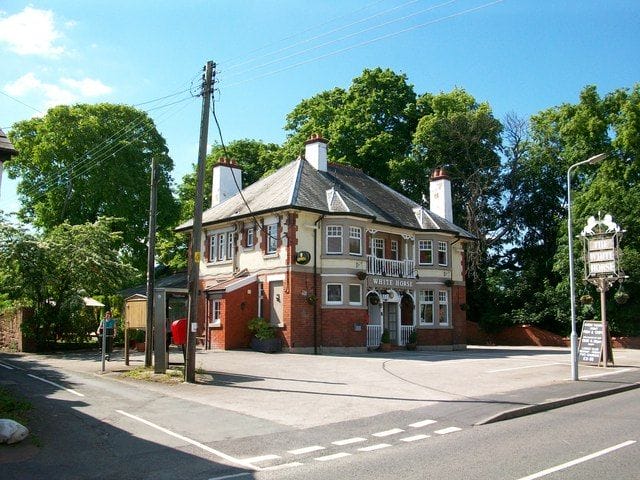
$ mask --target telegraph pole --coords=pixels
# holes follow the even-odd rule
[[[212,61],[208,61],[205,67],[204,81],[202,93],[203,100],[202,105],[200,135],[194,213],[189,266],[189,306],[187,330],[187,344],[185,364],[185,382],[195,383],[195,362],[199,291],[199,265],[201,258],[201,247],[203,200],[203,188],[208,132],[210,100],[212,89],[212,82],[215,65]]]
[[[153,155],[151,167],[150,200],[148,243],[147,282],[146,292],[147,298],[147,304],[146,331],[145,366],[150,367],[152,363],[152,341],[153,337],[152,333],[153,329],[154,309],[154,287],[155,257],[156,222],[157,200],[157,161]],[[153,348],[160,348],[156,344]]]

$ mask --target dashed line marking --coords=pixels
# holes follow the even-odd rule
[[[381,444],[371,445],[371,446],[359,448],[358,451],[367,452],[381,449],[393,446],[391,444],[383,443]]]
[[[80,397],[84,397],[85,395],[72,389],[67,388],[62,385],[59,384],[45,379],[32,374],[26,374],[29,376],[33,378],[43,382],[64,390],[70,393]]]
[[[325,449],[325,447],[317,445],[315,446],[306,447],[288,451],[288,453],[296,455],[299,455],[316,451],[323,450]]]
[[[623,368],[625,369],[613,370],[612,370],[608,372],[595,374],[587,375],[582,375],[581,378],[593,378],[611,375],[621,373],[632,370],[633,369],[627,368]]]
[[[434,433],[438,434],[439,435],[444,435],[462,430],[461,428],[455,427],[449,427],[447,428],[435,431]]]
[[[430,425],[438,422],[434,420],[427,419],[422,421],[410,424],[409,426],[413,428],[420,428],[424,426]]]
[[[400,439],[400,441],[407,442],[411,442],[421,440],[426,438],[430,438],[430,435],[422,434],[418,435],[412,436],[411,437],[407,437]]]
[[[4,367],[5,369],[12,370],[15,368],[11,366],[3,363],[0,363],[0,366]]]
[[[324,462],[325,461],[329,461],[341,458],[347,457],[352,455],[352,454],[345,452],[341,452],[334,454],[315,458],[315,460]]]
[[[488,370],[487,373],[495,373],[502,372],[519,370],[523,369],[538,368],[548,366],[558,365],[562,365],[562,363],[556,362],[551,362],[553,363],[548,363],[532,365],[505,368],[492,370]]]
[[[258,463],[269,460],[273,460],[281,458],[279,455],[272,454],[269,454],[265,455],[248,458],[242,459],[240,459],[244,462],[246,462],[250,464],[254,463]]]
[[[333,445],[341,446],[362,442],[367,440],[366,438],[358,437],[353,437],[351,438],[332,442]]]
[[[372,436],[379,437],[384,437],[393,435],[404,432],[404,430],[399,428],[389,430],[375,433],[372,434]]]

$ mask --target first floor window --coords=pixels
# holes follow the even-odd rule
[[[228,232],[227,245],[227,249],[226,258],[230,260],[234,258],[235,236],[234,232],[230,232],[229,234]]]
[[[429,265],[433,264],[433,244],[431,240],[419,240],[418,244],[419,252],[419,265]]]
[[[342,284],[326,284],[326,304],[343,304]]]
[[[438,297],[438,307],[439,311],[438,320],[440,325],[448,325],[449,321],[448,296],[448,292],[445,290],[440,290]]]
[[[349,305],[362,305],[362,286],[359,284],[349,284]]]
[[[221,300],[210,300],[209,311],[209,327],[221,326]]]
[[[384,239],[378,238],[374,238],[373,241],[373,256],[376,258],[385,258],[385,254],[384,250],[385,246],[384,243]]]
[[[448,263],[447,256],[448,250],[448,246],[447,242],[442,241],[438,241],[438,264],[442,266],[446,266]]]
[[[434,291],[431,290],[419,291],[419,302],[420,324],[433,325],[434,321]]]
[[[349,253],[353,255],[362,255],[362,229],[359,227],[349,227]]]
[[[327,226],[327,241],[326,254],[342,254],[342,226],[329,225],[331,226]]]
[[[207,262],[218,262],[231,260],[234,258],[235,234],[232,232],[223,232],[221,233],[214,233],[208,236],[208,252]]]
[[[277,231],[277,224],[271,224],[266,226],[267,244],[267,248],[266,253],[271,254],[276,253],[278,244]]]
[[[249,228],[245,230],[245,247],[250,248],[254,246],[254,229],[253,227],[249,227]]]
[[[391,259],[394,260],[399,260],[399,244],[397,240],[391,240]]]

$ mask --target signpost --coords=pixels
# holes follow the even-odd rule
[[[580,341],[579,356],[580,361],[591,363],[597,360],[598,365],[602,361],[603,366],[607,368],[609,354],[613,365],[613,357],[609,340],[606,312],[606,293],[615,282],[624,280],[626,277],[620,267],[620,260],[619,243],[624,232],[613,221],[611,215],[607,214],[602,218],[589,217],[587,224],[581,233],[585,247],[585,280],[595,285],[600,294],[601,316],[601,322],[584,322]]]

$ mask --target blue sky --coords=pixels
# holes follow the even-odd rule
[[[111,102],[129,104],[148,111],[167,142],[175,164],[174,179],[177,183],[197,160],[201,100],[191,95],[198,85],[203,65],[210,59],[217,63],[216,110],[226,142],[247,137],[281,144],[285,138],[285,117],[301,100],[337,86],[346,88],[365,68],[382,67],[406,74],[417,93],[450,91],[454,87],[463,87],[479,101],[488,101],[499,119],[512,112],[526,118],[543,109],[578,100],[580,89],[594,83],[603,95],[617,88],[631,87],[640,80],[640,3],[635,0],[280,0],[90,0],[21,1],[1,0],[0,5],[0,125],[6,132],[14,122],[42,114],[55,104]],[[0,190],[0,210],[12,211],[18,208],[14,182],[4,174]],[[219,139],[212,123],[209,134],[209,144]]]

